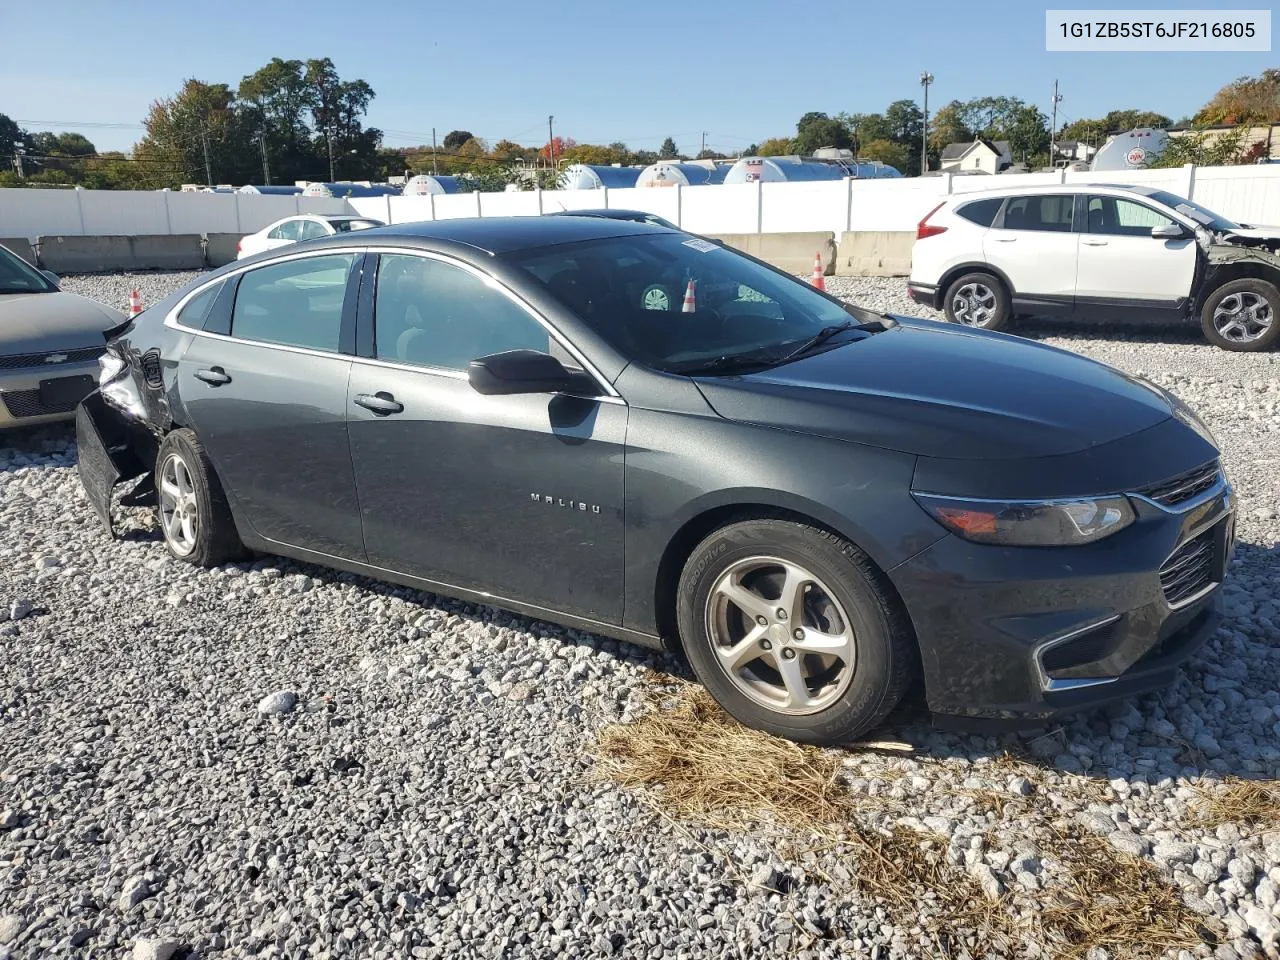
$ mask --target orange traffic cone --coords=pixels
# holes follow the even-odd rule
[[[683,302],[682,312],[687,313],[692,313],[696,312],[696,305],[695,282],[691,277],[688,283]]]
[[[132,317],[140,314],[143,310],[140,292],[135,288],[131,293],[129,300],[129,308],[128,315]]]
[[[825,291],[824,271],[820,252],[815,255],[815,260],[814,271],[812,277],[812,285],[819,290]]]

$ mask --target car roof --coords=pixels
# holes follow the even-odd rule
[[[1110,191],[1133,193],[1148,196],[1158,192],[1155,188],[1119,183],[1087,183],[1076,182],[1065,184],[1046,184],[1017,187],[1001,187],[960,193],[951,195],[948,200],[953,203],[988,197],[999,197],[1044,194]]]
[[[527,216],[454,219],[397,224],[360,231],[359,242],[391,245],[408,240],[438,241],[464,244],[495,255],[530,248],[622,236],[672,233],[669,229],[650,224],[619,219],[594,216]]]

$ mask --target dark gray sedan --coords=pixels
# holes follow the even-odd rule
[[[101,387],[79,409],[80,471],[92,505],[110,528],[114,485],[143,476],[129,503],[153,498],[168,549],[179,560],[212,566],[255,549],[503,607],[643,644],[678,647],[723,707],[745,722],[800,741],[845,742],[881,721],[921,673],[929,705],[941,721],[1033,721],[1161,685],[1210,636],[1233,538],[1234,499],[1211,434],[1187,408],[1159,388],[1078,356],[1007,336],[863,312],[747,256],[660,226],[593,217],[559,216],[399,225],[310,243],[226,266],[146,311],[110,346]],[[675,277],[680,296],[661,310],[645,292]]]

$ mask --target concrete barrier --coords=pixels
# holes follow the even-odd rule
[[[815,254],[821,254],[825,275],[831,275],[836,256],[835,233],[818,231],[814,232],[708,235],[723,242],[728,246],[756,257],[776,267],[797,275],[811,275],[813,271]]]
[[[240,234],[213,233],[205,235],[207,242],[205,252],[206,264],[210,267],[218,267],[237,260],[237,245],[241,238]]]
[[[910,272],[912,246],[915,239],[915,233],[910,231],[858,231],[843,233],[839,242],[835,273],[838,276],[907,276]]]
[[[35,245],[40,265],[57,273],[86,273],[154,269],[200,269],[204,267],[204,250],[200,235],[141,235],[135,236],[39,236]]]
[[[27,238],[0,238],[0,246],[4,247],[30,264],[36,265],[36,258],[31,243]]]

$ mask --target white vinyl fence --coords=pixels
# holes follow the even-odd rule
[[[562,210],[604,207],[650,211],[697,233],[736,234],[818,231],[908,231],[947,194],[1038,184],[1108,182],[1155,186],[1189,198],[1228,217],[1250,223],[1280,223],[1280,164],[1242,167],[1184,168],[1109,173],[1077,172],[991,176],[940,176],[923,178],[499,193],[344,199],[261,195],[164,192],[0,189],[0,237],[132,235],[246,234],[291,213],[359,213],[392,223],[480,216],[530,216]]]

